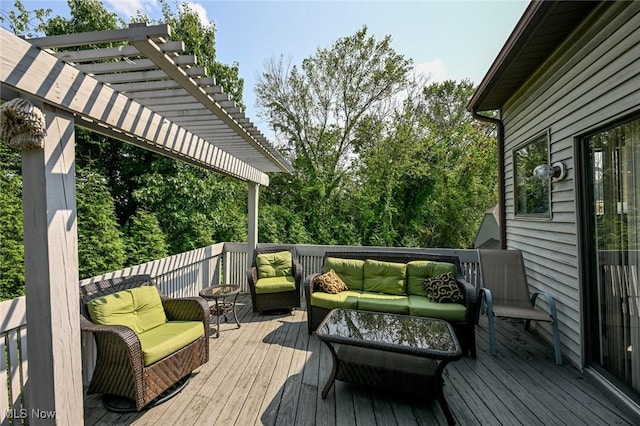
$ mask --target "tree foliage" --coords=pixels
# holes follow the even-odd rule
[[[77,191],[76,195],[78,220],[77,219],[79,275],[81,279],[102,274],[120,269],[124,266],[125,258],[125,252],[124,239],[116,216],[114,200],[109,190],[107,180],[97,172],[78,168],[76,181]]]
[[[0,175],[0,300],[9,299],[17,296],[24,295],[24,260],[22,192],[22,179],[19,175],[4,168]]]
[[[125,264],[132,265],[148,262],[166,257],[168,254],[168,249],[166,241],[158,220],[154,214],[140,208],[129,220],[125,228],[125,249],[126,257]]]
[[[304,60],[300,68],[296,66],[290,67],[280,58],[267,62],[265,71],[256,84],[257,103],[261,113],[268,121],[288,142],[284,147],[289,153],[296,171],[292,179],[283,176],[294,189],[302,204],[297,211],[305,217],[306,225],[318,243],[330,243],[334,240],[329,206],[336,202],[351,171],[358,140],[355,136],[359,124],[366,116],[384,111],[385,101],[399,92],[403,87],[411,61],[396,53],[391,46],[391,37],[386,37],[380,41],[367,34],[367,28],[363,27],[352,36],[341,38],[328,49],[318,49],[314,55]]]

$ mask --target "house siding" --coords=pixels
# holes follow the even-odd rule
[[[600,5],[552,55],[504,106],[501,112],[505,130],[506,223],[507,247],[521,249],[524,253],[530,285],[534,291],[549,291],[555,298],[559,318],[563,356],[578,367],[583,366],[583,342],[581,326],[581,283],[578,212],[579,207],[576,201],[578,162],[574,157],[579,137],[623,117],[640,112],[640,2],[613,2]],[[568,166],[568,177],[551,185],[551,217],[548,221],[516,218],[514,214],[514,190],[513,151],[517,147],[548,130],[550,137],[550,162],[562,161]],[[542,324],[537,328],[545,338],[551,340],[551,328]]]

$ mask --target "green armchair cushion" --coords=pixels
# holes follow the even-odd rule
[[[401,295],[405,293],[404,289],[405,285],[406,268],[406,264],[381,261],[367,259],[364,265],[364,279],[363,290],[365,291],[382,293],[394,295]]]
[[[343,308],[344,309],[356,309],[358,300],[360,296],[360,291],[354,291],[349,290],[334,294],[329,293],[316,291],[311,294],[311,305],[327,309]]]
[[[363,290],[364,270],[364,261],[357,259],[346,259],[329,257],[324,261],[323,272],[325,273],[332,269],[333,269],[347,286],[349,290]]]
[[[96,298],[90,301],[87,306],[90,315],[93,322],[103,325],[122,325],[130,327],[137,335],[166,323],[167,319],[158,290],[155,286],[141,286]]]
[[[199,338],[204,334],[204,324],[200,321],[170,321],[164,324],[146,331],[138,335],[141,344],[141,348],[143,355],[144,365],[147,366],[162,359],[193,342]]]
[[[363,291],[358,299],[357,308],[359,310],[382,312],[401,314],[409,314],[409,304],[407,296],[401,295],[386,294]]]
[[[426,278],[430,278],[443,273],[452,272],[455,276],[457,272],[455,265],[450,263],[430,261],[422,260],[417,261],[411,261],[407,263],[407,294],[412,295],[427,296],[427,292],[423,286],[423,283]]]
[[[467,313],[467,308],[463,305],[459,303],[440,303],[434,302],[423,296],[413,295],[409,295],[409,314],[416,316],[438,318],[447,321],[465,321]]]
[[[294,276],[276,276],[274,277],[262,278],[258,279],[255,285],[255,293],[260,294],[275,293],[291,291],[296,289],[296,284]]]
[[[293,276],[292,255],[290,251],[281,251],[283,252],[268,253],[264,253],[256,255],[256,263],[258,274],[258,278],[264,278],[288,276]]]

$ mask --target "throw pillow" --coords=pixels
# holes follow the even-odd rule
[[[424,280],[423,285],[426,291],[428,299],[434,302],[441,303],[455,303],[463,301],[464,298],[456,282],[454,274],[450,272],[446,272]]]
[[[316,277],[315,282],[319,284],[320,288],[326,293],[335,294],[348,290],[347,286],[335,271],[332,269],[327,272]]]

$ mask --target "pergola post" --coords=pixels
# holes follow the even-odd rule
[[[259,190],[259,184],[252,182],[248,182],[248,233],[247,264],[247,269],[251,266],[252,258],[254,249],[257,247],[258,239],[258,212]]]
[[[83,399],[80,326],[79,319],[78,265],[76,212],[74,118],[71,114],[53,109],[45,105],[42,109],[45,116],[47,133],[43,148],[24,150],[22,156],[24,224],[25,274],[29,371],[26,395],[27,414],[30,424],[49,424],[72,425],[83,423]]]

